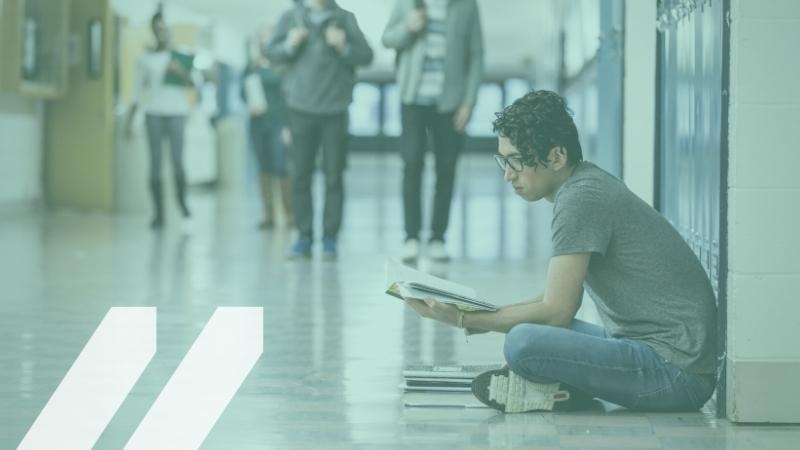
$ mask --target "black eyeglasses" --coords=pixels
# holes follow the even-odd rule
[[[524,168],[524,164],[521,157],[518,155],[514,155],[507,157],[500,154],[493,154],[494,158],[497,163],[501,169],[505,172],[506,168],[510,166],[513,171],[517,172],[521,172]]]

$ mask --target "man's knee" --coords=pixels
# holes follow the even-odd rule
[[[504,357],[509,366],[514,369],[521,360],[536,356],[534,354],[536,346],[530,344],[538,339],[535,337],[540,334],[539,325],[531,324],[518,324],[507,333],[504,344]]]
[[[404,173],[408,175],[414,175],[421,174],[424,168],[424,157],[420,157],[416,155],[409,155],[404,157]]]
[[[554,328],[549,326],[529,323],[525,323],[514,326],[508,333],[503,348],[503,353],[509,366],[513,369],[517,363],[524,360],[529,361],[536,358],[545,356],[552,352],[550,335]]]

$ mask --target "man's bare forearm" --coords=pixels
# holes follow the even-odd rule
[[[542,302],[544,298],[544,294],[541,294],[536,297],[530,300],[525,301],[508,305],[506,306],[514,306],[523,305],[531,303],[537,303]]]
[[[504,333],[509,331],[516,325],[523,323],[536,323],[550,325],[557,325],[553,322],[557,316],[556,312],[551,304],[543,303],[543,294],[530,301],[505,306],[494,312],[486,312],[482,311],[466,313],[464,316],[463,323],[464,328],[493,331]]]

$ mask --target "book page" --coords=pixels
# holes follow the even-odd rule
[[[386,284],[389,288],[393,283],[400,282],[414,282],[445,291],[461,296],[473,299],[477,299],[477,293],[475,289],[458,283],[440,278],[403,265],[397,261],[389,259],[385,263],[386,277]],[[434,297],[433,295],[427,294],[428,297]]]
[[[440,294],[420,290],[416,289],[405,282],[397,282],[391,287],[396,287],[397,291],[402,299],[411,299],[424,300],[429,298],[437,301],[441,303],[452,304],[456,306],[460,309],[468,312],[480,310],[486,308],[480,308],[457,299]]]

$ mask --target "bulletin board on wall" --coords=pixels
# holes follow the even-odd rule
[[[40,98],[53,98],[64,95],[68,81],[67,71],[70,1],[66,0],[55,2],[44,0],[0,0],[0,58],[3,62],[0,72],[0,89]]]

